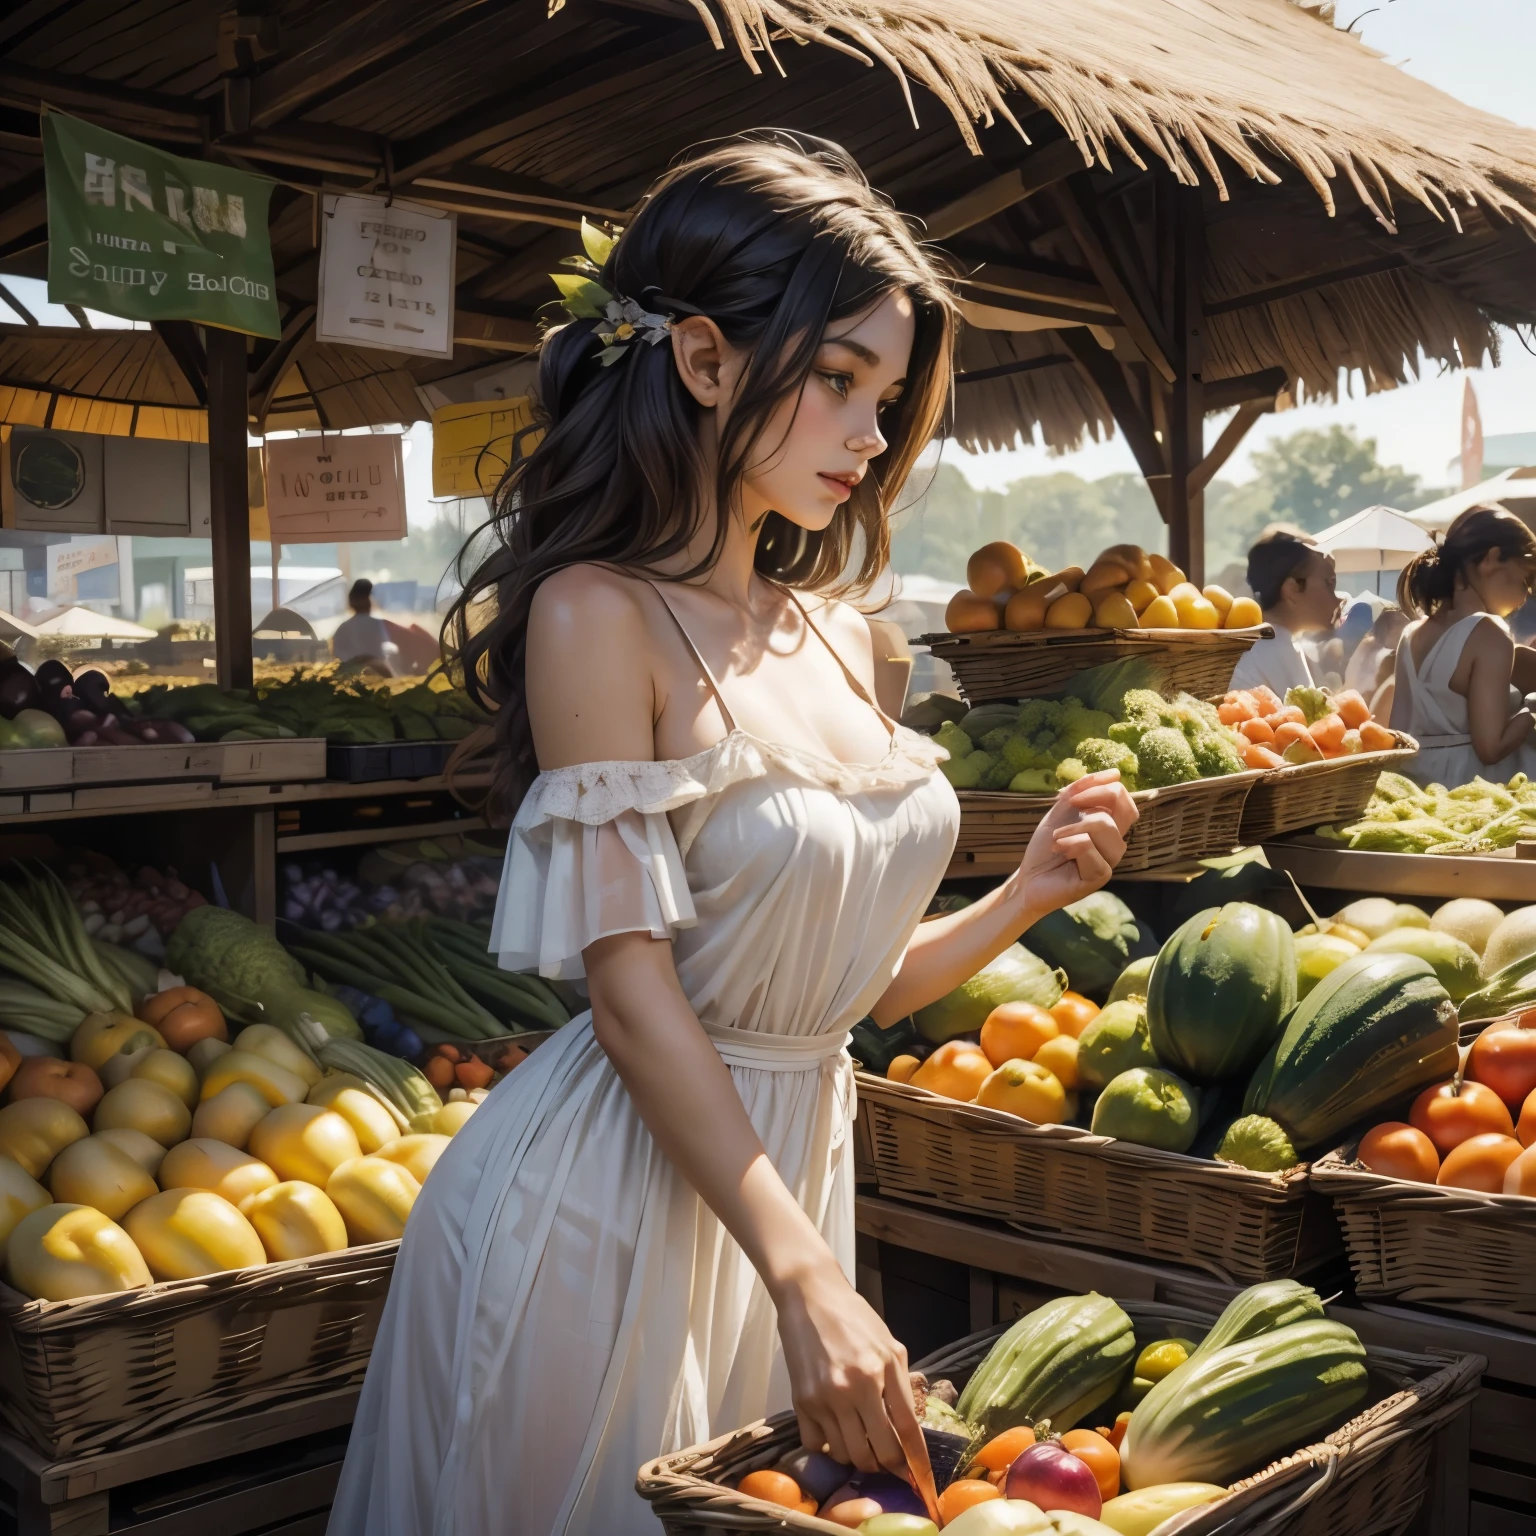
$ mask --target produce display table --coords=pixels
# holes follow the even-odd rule
[[[122,1450],[51,1462],[12,1438],[0,1434],[0,1495],[14,1512],[6,1527],[21,1536],[235,1536],[260,1531],[265,1536],[323,1536],[358,1395],[352,1388],[280,1407],[257,1410],[238,1419],[190,1428]]]
[[[931,1351],[969,1332],[1020,1316],[1053,1295],[1093,1290],[1123,1298],[1201,1309],[1220,1308],[1237,1292],[1202,1274],[1025,1237],[996,1222],[945,1216],[865,1194],[856,1198],[859,1289],[894,1327],[914,1355]],[[1482,1355],[1489,1364],[1471,1410],[1444,1429],[1437,1438],[1429,1489],[1410,1536],[1536,1536],[1536,1337],[1409,1308],[1359,1304],[1344,1296],[1329,1302],[1328,1314],[1354,1329],[1365,1344],[1416,1352]],[[1312,1281],[1326,1298],[1346,1284],[1318,1276]]]
[[[1303,838],[1264,843],[1263,848],[1272,868],[1288,871],[1303,886],[1408,899],[1471,897],[1521,904],[1536,902],[1536,860],[1517,858],[1513,849],[1491,854],[1465,857],[1354,851]]]

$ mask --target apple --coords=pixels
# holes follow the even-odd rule
[[[103,1085],[95,1070],[81,1062],[67,1062],[53,1057],[28,1057],[17,1067],[9,1082],[8,1097],[11,1103],[28,1098],[51,1098],[59,1100],[83,1117],[90,1115],[103,1096]]]

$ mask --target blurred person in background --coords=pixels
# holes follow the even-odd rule
[[[389,641],[385,621],[372,615],[372,582],[364,577],[353,583],[348,593],[348,602],[353,614],[337,628],[331,639],[332,654],[337,661],[358,670],[373,669],[389,674],[388,652],[394,648]]]
[[[1254,644],[1238,663],[1231,682],[1233,690],[1267,686],[1283,699],[1289,688],[1312,686],[1313,673],[1298,643],[1298,637],[1332,631],[1339,617],[1340,601],[1336,590],[1334,562],[1300,529],[1273,524],[1248,551],[1247,582],[1275,634]]]
[[[1399,577],[1398,602],[1412,620],[1398,644],[1391,725],[1415,737],[1421,749],[1404,770],[1417,781],[1454,787],[1480,776],[1502,782],[1519,772],[1536,773],[1536,746],[1531,735],[1536,720],[1524,703],[1525,688],[1515,679],[1532,653],[1516,644],[1506,620],[1527,602],[1536,579],[1536,536],[1519,518],[1500,508],[1479,505],[1460,514],[1434,545],[1415,556]]]

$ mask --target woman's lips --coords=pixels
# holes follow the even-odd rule
[[[846,479],[842,477],[820,472],[818,476],[838,494],[841,500],[850,496],[855,482],[851,477]]]

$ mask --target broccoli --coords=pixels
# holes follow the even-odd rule
[[[1087,708],[1078,699],[1070,698],[1065,703],[1061,724],[1057,738],[1058,749],[1064,752],[1073,752],[1080,741],[1093,737],[1103,737],[1114,722],[1109,714]]]
[[[1221,724],[1217,708],[1183,692],[1174,701],[1165,718],[1165,723],[1177,725],[1193,743],[1196,737],[1220,728]]]
[[[1315,686],[1296,686],[1287,690],[1284,703],[1288,705],[1302,709],[1307,725],[1313,724],[1331,712],[1332,704],[1326,689]]]
[[[1137,750],[1142,739],[1148,731],[1157,727],[1157,723],[1139,719],[1130,721],[1117,722],[1111,726],[1106,734],[1110,741],[1132,752]]]
[[[994,791],[1006,790],[1015,772],[1005,759],[999,756],[993,762],[984,775],[979,787],[985,790]]]
[[[1201,777],[1215,777],[1242,772],[1245,767],[1242,751],[1234,744],[1234,733],[1222,730],[1204,732],[1191,742],[1194,758]]]
[[[1062,704],[1056,700],[1030,699],[1020,708],[1017,720],[1017,730],[1030,738],[1054,737],[1059,730],[1064,710]]]
[[[1058,786],[1053,772],[1042,768],[1024,770],[1016,775],[1008,785],[1010,791],[1023,794],[1054,794]]]
[[[982,736],[978,745],[984,750],[996,755],[1004,751],[1006,744],[1016,735],[1013,727],[1002,726],[989,731]]]
[[[962,758],[952,758],[940,765],[941,770],[955,789],[977,789],[995,762],[991,754],[981,751],[974,751]]]
[[[1158,693],[1149,689],[1132,689],[1125,692],[1122,713],[1125,722],[1139,722],[1148,728],[1154,725],[1171,723],[1167,704]]]
[[[1117,769],[1120,773],[1122,782],[1130,790],[1138,787],[1139,764],[1135,753],[1127,746],[1110,738],[1097,737],[1087,739],[1078,744],[1077,756],[1088,773]]]
[[[1181,731],[1171,727],[1155,727],[1143,735],[1136,749],[1140,782],[1143,788],[1163,787],[1191,781],[1200,776],[1194,755],[1189,743]]]
[[[971,754],[974,749],[974,745],[969,737],[953,722],[945,721],[933,738],[937,744],[949,753],[951,763],[955,763]]]
[[[1055,758],[1049,748],[1038,746],[1022,733],[1015,733],[1004,746],[1002,755],[1015,774],[1030,769],[1046,769],[1054,766]]]
[[[1087,770],[1081,760],[1076,757],[1067,757],[1058,763],[1055,772],[1056,783],[1061,786],[1066,786],[1085,776]]]

